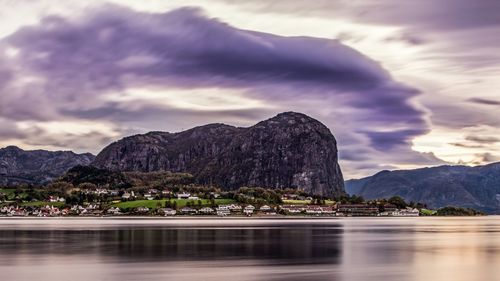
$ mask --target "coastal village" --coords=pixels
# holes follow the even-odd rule
[[[220,193],[214,192],[194,194],[185,191],[175,192],[169,190],[147,189],[141,193],[131,190],[113,190],[102,188],[81,190],[78,197],[87,199],[81,202],[60,196],[48,196],[46,201],[39,201],[27,198],[21,199],[20,194],[7,189],[0,193],[0,216],[17,217],[24,217],[28,216],[43,217],[79,216],[86,217],[121,216],[163,216],[167,217],[182,216],[250,217],[297,216],[320,217],[414,217],[420,215],[421,210],[410,206],[397,206],[388,202],[346,203],[327,200],[294,194],[284,194],[278,199],[279,203],[270,203],[266,200],[245,195],[245,192],[232,194],[232,198],[228,198],[227,193]]]

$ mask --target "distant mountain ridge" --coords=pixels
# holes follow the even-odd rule
[[[327,196],[344,194],[344,182],[338,161],[336,140],[328,128],[320,122],[303,114],[292,112],[286,112],[247,128],[240,128],[222,124],[212,124],[196,127],[179,133],[155,132],[127,137],[108,146],[98,154],[93,164],[100,168],[123,171],[136,171],[147,172],[158,171],[187,172],[193,174],[199,183],[216,185],[228,189],[234,189],[244,186],[255,186],[275,188],[295,187],[302,188],[308,193]]]
[[[360,179],[346,181],[346,191],[350,194],[360,195],[367,199],[385,198],[397,195],[402,197],[408,201],[422,202],[428,204],[429,207],[441,207],[450,205],[474,208],[491,213],[500,213],[500,162],[487,165],[474,167],[462,166],[442,166],[410,170],[382,171],[372,176]]]
[[[31,184],[44,184],[61,175],[71,168],[78,165],[88,165],[94,160],[95,156],[89,153],[79,154],[69,151],[23,150],[15,146],[10,146],[0,149],[0,185]]]

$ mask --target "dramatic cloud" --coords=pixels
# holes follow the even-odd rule
[[[0,145],[13,143],[23,146],[89,150],[95,153],[111,140],[125,135],[155,130],[176,131],[211,122],[221,122],[241,126],[247,126],[282,111],[300,111],[324,122],[339,140],[341,164],[348,178],[367,175],[382,169],[409,168],[450,162],[475,164],[496,159],[500,156],[499,144],[492,137],[500,133],[500,118],[497,113],[498,66],[500,62],[498,31],[500,27],[500,2],[493,0],[399,1],[395,0],[327,1],[247,1],[217,0],[155,1],[109,0],[122,6],[102,5],[102,1],[69,0],[56,6],[44,1],[6,5],[0,30],[0,130]],[[199,6],[204,8],[179,8],[186,5]]]
[[[497,143],[500,142],[500,138],[496,137],[484,136],[476,136],[470,135],[465,137],[466,140],[478,143],[485,144]]]
[[[489,99],[479,98],[471,98],[467,100],[473,103],[481,104],[486,105],[491,105],[498,106],[500,105],[500,101],[493,100]]]
[[[342,143],[349,140],[343,148],[347,159],[360,159],[353,154],[363,145],[371,153],[405,150],[411,154],[410,139],[429,131],[422,112],[409,102],[419,91],[397,82],[376,62],[337,41],[307,37],[286,37],[234,28],[218,20],[205,16],[199,8],[185,8],[163,13],[149,13],[133,11],[127,8],[108,5],[83,17],[69,18],[58,16],[44,17],[39,24],[23,28],[3,39],[0,44],[5,53],[14,54],[5,58],[12,67],[5,83],[8,90],[3,90],[0,116],[19,122],[47,122],[61,120],[76,122],[91,120],[116,127],[111,134],[86,130],[79,133],[68,131],[57,134],[52,140],[44,137],[24,142],[33,145],[41,145],[46,142],[56,146],[70,146],[77,136],[84,137],[99,148],[118,133],[173,129],[178,130],[205,122],[225,122],[247,125],[283,110],[305,111],[328,124]]]

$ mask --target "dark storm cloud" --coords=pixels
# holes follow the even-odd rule
[[[404,32],[399,34],[387,37],[384,41],[389,42],[398,41],[403,42],[409,45],[421,45],[427,42],[426,41],[422,36],[421,36]]]
[[[457,103],[451,103],[445,99],[441,101],[424,102],[424,104],[432,113],[432,119],[434,125],[442,126],[455,129],[459,129],[481,125],[486,125],[495,127],[500,123],[500,118],[495,111],[487,111],[481,108],[471,107],[469,102],[467,107]]]
[[[468,99],[468,101],[473,103],[487,105],[491,105],[498,106],[500,105],[500,101],[493,100],[489,99],[481,98],[472,98]]]
[[[227,3],[238,5],[243,5],[247,8],[263,12],[313,16],[320,17],[330,17],[334,15],[339,18],[356,19],[361,22],[396,25],[418,26],[427,28],[431,27],[435,30],[451,30],[475,28],[481,28],[500,24],[500,2],[496,0],[423,0],[417,1],[383,0],[374,1],[370,0],[349,1],[335,0],[324,0],[314,1],[314,5],[308,0],[283,0],[279,1],[253,0],[245,1],[244,5],[239,0],[220,0]]]
[[[167,78],[166,83],[189,87],[220,85],[231,87],[250,86],[254,83],[301,82],[321,83],[329,87],[348,90],[359,90],[378,87],[383,83],[391,81],[389,74],[376,63],[354,50],[334,41],[304,37],[289,38],[235,29],[216,20],[204,17],[198,9],[186,8],[163,14],[149,14],[133,12],[124,8],[112,7],[98,13],[82,22],[72,22],[56,17],[45,18],[39,26],[21,29],[5,41],[21,49],[24,55],[23,61],[33,70],[51,74],[58,82],[71,88],[76,83],[97,90],[122,87],[122,75],[135,75],[153,78]]]
[[[494,137],[482,136],[478,136],[470,135],[465,137],[466,140],[478,143],[485,144],[492,144],[500,142],[500,138]]]
[[[45,146],[49,145],[53,147],[70,147],[72,150],[83,151],[93,150],[96,143],[101,144],[108,144],[116,140],[109,136],[97,131],[93,131],[86,133],[80,134],[64,133],[60,133],[56,134],[44,131],[38,128],[36,137],[31,136],[24,142],[29,145],[41,146]]]
[[[408,139],[405,137],[410,135],[413,136],[421,135],[426,133],[426,130],[418,130],[407,129],[403,130],[395,130],[386,132],[372,131],[362,131],[370,139],[371,145],[377,149],[382,151],[386,151],[399,146],[409,146]]]
[[[99,121],[105,120],[140,128],[145,128],[148,130],[156,130],[161,131],[175,129],[180,130],[187,129],[195,125],[201,125],[210,122],[224,122],[229,124],[238,125],[241,123],[247,123],[248,120],[257,120],[262,119],[262,116],[272,116],[274,112],[264,109],[257,108],[253,109],[226,110],[222,109],[218,110],[202,111],[186,109],[179,109],[155,104],[136,101],[133,108],[123,107],[121,104],[113,103],[102,104],[98,109],[63,111],[63,113],[82,119]],[[134,133],[142,133],[135,129]],[[147,119],[147,123],[143,122]]]
[[[481,148],[485,147],[483,145],[471,144],[456,142],[452,143],[449,143],[449,144],[457,147],[470,148]]]
[[[444,59],[460,64],[466,69],[497,65],[499,61],[496,50],[500,44],[500,38],[497,31],[500,26],[500,0],[430,0],[412,1],[390,0],[370,0],[348,1],[336,0],[314,1],[314,4],[307,0],[276,1],[251,0],[244,3],[246,9],[250,9],[262,13],[275,13],[308,18],[314,17],[321,18],[334,18],[366,25],[388,26],[398,28],[397,34],[385,38],[390,41],[398,40],[411,45],[429,45],[435,54],[436,58],[430,58],[433,62]],[[241,1],[221,0],[235,5],[242,5]],[[483,50],[489,47],[493,50]]]
[[[451,145],[459,147],[470,148],[485,148],[491,145],[493,145],[500,142],[500,138],[488,136],[468,135],[463,138],[467,141],[465,142],[456,142],[450,143]]]
[[[123,105],[128,102],[103,102],[101,98],[110,93],[119,93],[127,88],[154,85],[159,87],[201,89],[207,87],[245,89],[252,95],[271,104],[278,104],[289,99],[301,101],[329,99],[324,107],[351,108],[353,128],[362,125],[372,127],[371,131],[365,132],[375,149],[386,150],[401,144],[407,144],[411,138],[427,131],[422,112],[411,105],[408,100],[417,95],[418,91],[396,82],[378,63],[337,41],[306,37],[285,37],[238,29],[203,15],[199,9],[185,8],[165,13],[143,13],[116,6],[107,6],[94,12],[90,16],[73,20],[55,16],[45,18],[37,25],[23,28],[2,41],[1,45],[19,49],[20,54],[13,63],[18,64],[24,73],[46,78],[40,87],[11,94],[1,114],[17,120],[31,119],[44,120],[56,114],[76,118],[122,122],[153,122],[160,115],[169,110],[168,106],[145,104],[132,110]],[[174,118],[187,114],[205,114],[193,109],[167,115]],[[410,129],[401,129],[386,133],[377,130],[403,126]],[[228,112],[213,112],[212,117],[227,116]],[[317,108],[300,107],[301,111],[312,112]],[[240,112],[248,117],[253,114]],[[284,87],[287,91],[275,91]]]
[[[486,152],[487,153],[479,153],[474,155],[474,159],[470,162],[475,165],[480,165],[485,163],[489,163],[496,162],[500,160],[500,157],[494,155],[490,153]]]

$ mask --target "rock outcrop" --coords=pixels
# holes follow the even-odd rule
[[[87,153],[83,154],[76,154],[70,151],[54,151],[56,152],[41,150],[26,151],[14,146],[10,146],[0,149],[0,185],[12,185],[25,183],[28,184],[44,184],[61,175],[71,168],[77,165],[88,165],[96,158],[91,154]]]
[[[93,164],[97,167],[123,171],[140,171],[145,172],[158,171],[187,172],[193,174],[199,183],[217,185],[227,189],[236,189],[242,186],[257,186],[271,188],[302,188],[308,193],[327,196],[344,194],[343,178],[338,162],[336,140],[328,128],[317,120],[300,113],[286,112],[247,128],[241,128],[220,124],[209,124],[178,133],[154,132],[128,137],[111,144],[98,154]]]

